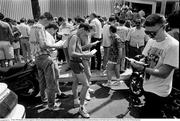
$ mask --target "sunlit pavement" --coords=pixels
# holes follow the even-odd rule
[[[124,114],[126,111],[128,107],[129,103],[127,99],[128,97],[128,90],[124,90],[114,91],[107,88],[102,87],[97,84],[93,84],[92,86],[91,84],[91,88],[95,90],[94,94],[91,95],[92,98],[90,102],[89,100],[86,106],[88,108],[87,109],[91,116],[91,118],[117,118],[120,114]],[[61,109],[58,111],[50,111],[45,107],[44,107],[40,101],[40,97],[38,96],[37,98],[30,100],[25,100],[25,99],[18,101],[25,106],[26,110],[26,117],[29,118],[76,118],[81,117],[76,113],[78,112],[78,108],[73,108],[73,99],[71,89],[72,88],[67,86],[65,87],[61,87],[61,89],[65,94],[69,94],[70,97],[66,99],[58,100],[57,101],[62,103],[60,107]],[[124,117],[127,118],[132,118],[134,117],[128,114]],[[79,86],[79,90],[81,87],[82,86]]]
[[[91,94],[92,99],[87,103],[86,107],[92,119],[93,118],[117,118],[121,115],[119,114],[124,114],[127,110],[129,105],[128,96],[129,98],[129,93],[128,89],[115,91],[110,89],[109,88],[100,86],[100,83],[102,83],[106,80],[102,80],[100,81],[93,81],[91,87],[91,88],[95,90],[94,94]],[[60,109],[61,110],[55,111],[49,111],[46,106],[43,106],[40,100],[40,95],[35,98],[31,100],[21,99],[19,99],[19,103],[24,105],[26,109],[26,118],[78,118],[82,117],[78,115],[78,108],[73,108],[73,98],[71,89],[71,85],[64,85],[60,84],[60,88],[64,93],[69,95],[69,98],[60,100],[56,100],[56,101],[61,102]],[[127,118],[134,118],[134,116],[130,113],[129,113],[124,117]],[[81,85],[79,85],[79,90],[81,89]],[[95,73],[97,72],[92,72]]]

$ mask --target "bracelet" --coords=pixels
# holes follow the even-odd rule
[[[145,65],[142,71],[145,72],[146,67]]]

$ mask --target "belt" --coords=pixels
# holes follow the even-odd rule
[[[29,39],[29,37],[21,37],[21,39]]]

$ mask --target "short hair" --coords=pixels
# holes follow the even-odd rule
[[[12,20],[9,18],[7,17],[2,20],[5,22],[10,23]]]
[[[26,22],[26,19],[25,18],[21,18],[20,21],[20,23],[22,23]]]
[[[165,15],[157,14],[152,14],[148,16],[147,17],[144,23],[144,26],[149,26],[149,27],[157,25],[157,24],[161,25],[165,24],[164,25],[166,24],[166,20],[164,16]]]
[[[28,19],[27,23],[29,24],[30,23],[34,23],[36,22],[32,19]]]
[[[72,21],[72,18],[68,18],[68,22]]]
[[[49,29],[53,28],[55,30],[59,29],[58,25],[55,23],[52,23],[48,24],[45,28],[45,29]]]
[[[120,19],[119,22],[121,24],[125,24],[125,20],[124,19]]]
[[[116,26],[111,25],[109,28],[110,32],[115,33],[117,32],[117,30]]]
[[[73,19],[78,23],[84,23],[86,21],[84,19],[78,16]]]
[[[91,13],[91,15],[93,15],[96,19],[98,17],[96,13]]]
[[[109,22],[115,21],[116,20],[115,17],[111,17],[113,16],[109,17]]]
[[[53,20],[53,17],[51,13],[50,12],[46,12],[40,16],[39,19],[42,19],[47,18],[47,20]]]
[[[82,23],[79,25],[79,29],[83,28],[84,30],[89,32],[92,28],[93,27],[86,23]]]
[[[126,20],[125,22],[125,26],[129,28],[130,28],[132,23],[131,22],[130,20]]]
[[[66,20],[62,17],[59,17],[58,20],[58,22],[62,22]]]
[[[0,13],[0,20],[4,19],[4,14]]]

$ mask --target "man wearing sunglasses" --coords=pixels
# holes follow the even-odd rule
[[[151,38],[146,45],[142,53],[144,55],[149,58],[148,59],[147,63],[150,65],[148,67],[144,67],[143,65],[138,64],[134,61],[131,62],[131,65],[140,71],[144,71],[146,74],[150,75],[149,78],[145,78],[143,86],[145,99],[145,104],[142,108],[142,112],[140,114],[140,118],[162,118],[162,116],[161,109],[165,100],[166,100],[172,89],[173,77],[173,75],[175,68],[179,68],[179,42],[167,33],[166,34],[165,28],[166,24],[166,20],[164,16],[159,14],[150,14],[146,19],[144,24],[145,26],[145,31],[150,37]]]
[[[136,19],[135,22],[135,27],[133,27],[130,31],[127,36],[128,46],[129,51],[128,53],[129,57],[133,58],[137,55],[140,55],[142,53],[142,49],[143,50],[145,45],[149,38],[148,37],[145,33],[145,31],[143,27],[142,28],[142,23],[141,19]]]

